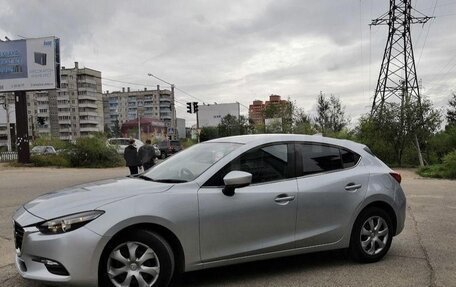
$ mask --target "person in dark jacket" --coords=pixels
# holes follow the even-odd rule
[[[155,157],[156,159],[155,149],[152,145],[150,140],[146,140],[146,144],[140,147],[138,151],[138,155],[140,160],[141,160],[144,170],[145,171],[150,168],[155,164]]]
[[[130,138],[129,145],[125,148],[124,153],[124,158],[126,162],[126,166],[128,166],[130,170],[130,175],[138,174],[138,169],[140,165],[141,167],[141,162],[138,156],[137,150],[135,146],[134,147],[135,140]]]

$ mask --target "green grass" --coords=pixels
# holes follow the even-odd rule
[[[423,177],[442,178],[451,179],[456,179],[456,150],[447,154],[444,158],[442,164],[437,164],[428,166],[421,168],[416,172]]]

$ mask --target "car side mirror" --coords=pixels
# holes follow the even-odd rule
[[[232,197],[235,193],[235,189],[238,188],[244,187],[250,185],[252,180],[252,174],[247,172],[239,171],[231,171],[223,178],[225,186],[222,191],[224,195]]]

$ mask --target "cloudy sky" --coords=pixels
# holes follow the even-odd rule
[[[370,20],[379,16],[388,10],[389,0],[286,0],[276,1],[262,0],[242,1],[194,0],[98,1],[92,0],[64,1],[0,0],[0,38],[39,37],[53,35],[61,38],[63,66],[72,67],[77,60],[80,65],[102,71],[103,91],[114,91],[129,86],[133,89],[168,85],[146,75],[151,73],[171,83],[189,94],[177,91],[177,115],[187,119],[187,125],[195,122],[194,118],[185,112],[184,102],[197,100],[187,94],[207,103],[221,103],[239,101],[242,105],[241,112],[247,114],[247,106],[255,99],[266,100],[270,94],[278,94],[285,98],[289,97],[311,114],[314,110],[316,97],[320,91],[340,97],[353,123],[362,114],[368,112],[372,101],[387,35],[387,26],[369,27]],[[456,0],[413,0],[412,5],[426,15],[438,17],[425,25],[415,25],[412,30],[418,74],[422,80],[423,94],[430,97],[437,107],[445,107],[452,91],[456,89]]]

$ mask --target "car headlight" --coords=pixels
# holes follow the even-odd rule
[[[92,211],[88,211],[69,215],[49,220],[43,223],[40,223],[37,227],[41,233],[46,234],[57,234],[69,232],[77,229],[85,225],[91,221],[97,218],[105,212],[97,209]]]

